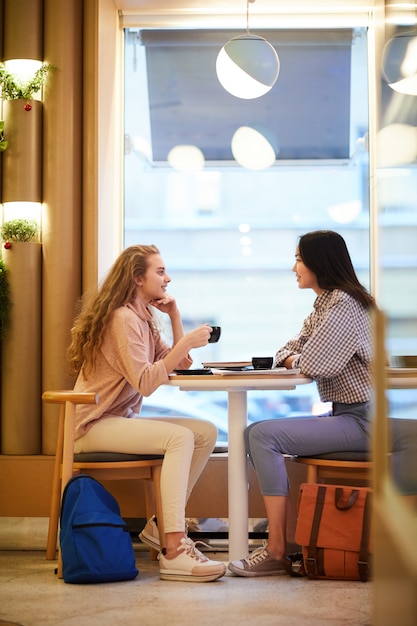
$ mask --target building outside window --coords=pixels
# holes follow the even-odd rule
[[[159,247],[172,280],[170,290],[179,304],[187,330],[205,322],[223,327],[220,342],[192,352],[196,368],[206,361],[248,361],[254,356],[270,356],[298,330],[314,301],[314,292],[299,290],[291,270],[298,237],[309,230],[335,229],[346,239],[358,277],[370,289],[369,215],[367,29],[259,32],[276,47],[281,63],[280,75],[271,92],[253,101],[241,100],[225,92],[216,78],[215,59],[222,45],[233,35],[222,31],[156,31],[133,28],[125,30],[125,155],[124,244],[153,243]],[[410,293],[409,282],[417,284],[416,255],[412,242],[416,240],[416,168],[409,170],[409,194],[404,194],[401,205],[390,203],[388,176],[382,219],[390,226],[383,244],[382,264],[390,268],[383,299],[390,317],[389,354],[403,354],[406,348],[416,353],[417,296]],[[213,419],[219,428],[219,439],[227,440],[226,393],[182,393],[164,386],[145,401],[143,410],[152,414],[187,413]],[[249,393],[249,420],[322,412],[314,383],[292,392]],[[275,161],[268,168],[244,167],[236,159],[230,144],[235,133],[241,126],[250,127],[267,140],[275,154]],[[416,402],[412,391],[407,396],[392,395],[392,414],[406,416]],[[175,164],[171,158],[179,146],[192,146],[195,159]]]

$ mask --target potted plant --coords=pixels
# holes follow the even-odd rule
[[[1,228],[1,237],[4,242],[4,247],[7,249],[11,247],[11,242],[30,242],[39,239],[39,226],[37,221],[20,218],[11,220],[4,223]]]
[[[42,158],[42,114],[43,102],[34,98],[45,82],[52,65],[45,63],[27,80],[19,78],[10,71],[4,63],[0,63],[0,97],[3,101],[2,116],[7,129],[8,141],[7,149],[2,158],[2,202],[11,202],[15,200],[16,190],[23,186],[28,176],[36,187],[36,194],[40,195],[41,183],[40,166]]]
[[[45,63],[38,69],[30,80],[23,82],[8,71],[4,63],[0,63],[0,78],[1,96],[3,99],[10,100],[22,99],[29,100],[33,99],[35,94],[40,90],[46,79],[48,73],[52,67],[50,64]]]

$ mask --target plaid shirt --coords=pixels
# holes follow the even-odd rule
[[[289,355],[300,354],[293,362],[293,368],[300,368],[302,373],[316,381],[321,400],[349,404],[370,401],[372,388],[371,369],[372,347],[372,335],[369,311],[345,291],[337,290],[325,291],[316,298],[313,311],[304,321],[301,331],[276,353],[274,365],[281,365]]]

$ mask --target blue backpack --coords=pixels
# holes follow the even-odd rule
[[[134,579],[139,573],[135,563],[135,556],[129,531],[126,524],[120,515],[119,505],[113,496],[95,479],[83,473],[70,479],[64,490],[61,508],[60,533],[60,542],[64,581],[68,583],[94,583],[120,581]]]

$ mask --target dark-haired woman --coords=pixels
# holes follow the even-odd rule
[[[298,369],[316,382],[321,400],[332,403],[332,410],[327,416],[271,420],[255,423],[245,430],[246,449],[256,471],[267,514],[269,527],[268,542],[244,559],[229,563],[229,569],[237,575],[248,577],[285,574],[286,526],[286,513],[288,481],[283,454],[305,456],[338,451],[368,451],[370,442],[370,413],[372,337],[369,311],[375,306],[374,300],[360,283],[355,272],[344,240],[338,233],[331,231],[315,231],[304,235],[299,240],[293,269],[300,289],[313,289],[317,295],[312,313],[305,319],[301,331],[276,353],[274,365]]]

